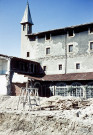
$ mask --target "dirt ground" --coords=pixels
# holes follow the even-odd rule
[[[31,104],[29,105],[29,100],[26,101],[24,105],[24,99],[21,97],[19,101],[19,97],[5,96],[0,96],[0,135],[93,135],[93,99],[90,99],[86,100],[74,97],[67,97],[57,96],[53,96],[49,98],[37,98],[36,101],[32,98],[31,102],[32,100]],[[33,104],[32,107],[31,105],[32,104]],[[29,108],[30,106],[31,106],[31,108]]]

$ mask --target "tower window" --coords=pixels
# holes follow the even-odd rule
[[[76,63],[76,69],[80,69],[80,63]]]
[[[46,54],[50,54],[50,48],[46,48]]]
[[[46,71],[46,66],[43,66],[43,70]]]
[[[30,52],[27,52],[27,57],[30,57]]]
[[[23,23],[23,31],[25,31],[26,27],[25,23],[24,25]]]
[[[27,27],[28,32],[30,32],[31,26],[29,24]]]
[[[69,45],[69,52],[73,52],[73,45]]]
[[[93,50],[93,42],[90,42],[90,50]]]
[[[62,70],[62,65],[59,65],[59,70]]]

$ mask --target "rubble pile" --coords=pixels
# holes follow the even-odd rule
[[[93,99],[84,100],[79,98],[73,97],[67,97],[55,96],[48,98],[40,98],[40,106],[34,106],[32,110],[30,111],[28,111],[28,103],[26,106],[25,110],[23,110],[23,106],[22,99],[17,110],[18,101],[19,97],[12,97],[2,96],[0,99],[0,135],[92,135],[93,133]]]

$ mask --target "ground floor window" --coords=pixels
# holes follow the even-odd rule
[[[86,89],[86,98],[93,98],[93,82],[89,83]]]
[[[65,83],[58,83],[56,87],[56,94],[55,92],[56,95],[67,96],[68,95],[68,91]]]
[[[69,90],[70,96],[81,97],[83,97],[83,90],[80,83],[76,82],[74,84],[73,82]]]

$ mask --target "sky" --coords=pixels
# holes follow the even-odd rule
[[[34,24],[33,27],[33,33],[55,29],[60,28],[87,23],[93,22],[93,0],[28,0],[32,18]],[[4,54],[6,55],[20,57],[21,47],[21,25],[20,23],[24,14],[25,8],[26,8],[27,0],[0,0],[0,54]]]

